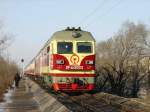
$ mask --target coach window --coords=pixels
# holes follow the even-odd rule
[[[91,42],[78,42],[77,45],[77,49],[78,53],[92,53],[92,46]]]
[[[57,53],[60,54],[71,54],[73,52],[72,48],[73,50],[73,46],[72,42],[58,42],[57,45]]]

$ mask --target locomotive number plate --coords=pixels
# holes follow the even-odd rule
[[[79,70],[83,69],[83,66],[73,65],[71,66],[66,66],[66,69],[69,70]]]

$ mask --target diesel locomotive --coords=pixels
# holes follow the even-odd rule
[[[70,28],[68,27],[64,30],[55,32],[40,51],[26,67],[25,70],[25,74],[26,74],[31,77],[35,77],[41,79],[48,87],[53,89],[56,91],[91,91],[94,89],[95,69],[95,40],[90,32],[84,31],[79,27],[80,28]]]

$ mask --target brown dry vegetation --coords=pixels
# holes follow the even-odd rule
[[[18,69],[17,65],[13,62],[7,59],[2,56],[3,52],[4,50],[5,52],[5,50],[11,42],[11,36],[5,33],[4,32],[2,28],[1,22],[0,25],[0,96],[8,87],[9,86],[13,83],[14,76],[15,74],[18,70]]]
[[[15,73],[18,71],[18,67],[17,66],[14,62],[10,62],[1,57],[0,58],[0,91],[1,95],[10,85],[12,85]]]
[[[135,97],[137,97],[137,94],[141,87],[142,88],[150,88],[150,48],[148,40],[149,36],[149,30],[146,26],[146,25],[140,23],[136,24],[131,22],[125,22],[119,31],[111,38],[105,41],[101,42],[98,43],[97,48],[97,58],[96,62],[97,68],[97,76],[96,81],[97,89],[101,91],[103,91],[115,94],[122,96]]]

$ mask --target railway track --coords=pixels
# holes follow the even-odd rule
[[[77,94],[62,93],[56,93],[52,91],[52,90],[47,87],[45,87],[42,83],[38,82],[39,85],[44,89],[51,95],[54,97],[60,102],[73,112],[121,112],[120,109],[119,109],[108,104],[107,103],[106,101],[97,99],[91,94],[86,93],[80,94],[77,95]]]
[[[99,100],[94,97],[93,95],[85,93],[80,95],[74,95],[67,93],[69,94],[65,93],[53,93],[52,90],[51,90],[43,85],[39,83],[38,84],[50,94],[56,98],[57,100],[63,104],[68,108],[74,112],[121,112],[121,110],[108,104],[107,103],[107,102],[103,100]]]
[[[70,97],[68,94],[61,93],[63,94],[56,95],[55,98],[57,98],[57,100],[63,104],[68,108],[74,112],[89,112],[91,111],[86,108],[83,108],[83,106],[77,102],[76,103],[73,99],[72,101],[71,95]]]
[[[120,112],[120,109],[118,109],[112,106],[107,104],[104,100],[100,100],[94,99],[96,98],[92,95],[90,94],[86,94],[86,93],[80,96],[75,96],[70,98],[75,102],[79,104],[83,107],[87,109],[91,112]]]
[[[97,99],[93,96],[95,95],[85,93],[83,94],[78,95],[74,95],[67,93],[50,93],[51,90],[47,89],[46,90],[47,92],[53,96],[60,102],[68,108],[74,112],[123,112],[120,109],[108,104],[107,102],[102,99]]]

